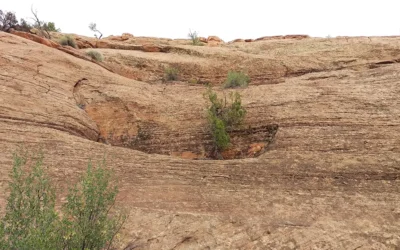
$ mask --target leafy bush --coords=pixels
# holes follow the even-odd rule
[[[178,73],[179,73],[178,69],[171,67],[169,67],[165,69],[165,78],[167,81],[171,81],[178,80]]]
[[[199,36],[198,38],[198,33],[195,31],[192,32],[191,29],[188,34],[188,36],[191,40],[192,41],[192,45],[199,46],[204,45],[201,42]]]
[[[75,48],[77,48],[75,40],[71,36],[65,35],[67,36],[64,36],[60,39],[59,43],[64,46],[69,46]]]
[[[115,237],[125,220],[125,216],[120,216],[117,218],[110,216],[110,210],[114,205],[118,189],[116,185],[112,185],[110,172],[106,170],[104,163],[100,165],[95,169],[90,162],[86,173],[82,178],[78,184],[71,188],[67,198],[67,202],[64,207],[64,217],[63,221],[64,237],[65,240],[64,245],[71,249],[101,249],[112,244]]]
[[[63,207],[63,218],[55,211],[55,191],[48,176],[42,166],[42,155],[32,159],[33,165],[29,165],[26,150],[19,153],[14,154],[14,161],[12,171],[10,175],[11,180],[9,184],[10,194],[7,200],[6,214],[2,219],[0,225],[0,249],[102,249],[110,246],[125,220],[126,216],[113,216],[110,211],[114,204],[118,190],[116,186],[111,184],[111,173],[105,169],[104,163],[95,168],[89,163],[86,174],[81,178],[80,182],[71,189],[67,197],[67,202]]]
[[[16,28],[18,24],[18,21],[15,15],[15,13],[11,12],[3,12],[1,9],[0,12],[0,30],[3,31],[7,32],[12,28]]]
[[[59,249],[60,239],[59,231],[60,223],[55,208],[55,192],[50,182],[49,178],[42,167],[42,155],[38,156],[33,166],[27,167],[27,152],[21,150],[20,154],[14,154],[14,161],[12,171],[10,175],[11,180],[9,183],[10,193],[7,200],[6,213],[2,219],[0,228],[2,229],[1,241],[2,249]]]
[[[61,29],[55,27],[55,23],[53,22],[48,22],[43,24],[43,28],[47,31],[52,32],[61,32]]]
[[[216,148],[219,151],[224,150],[229,147],[230,139],[229,135],[227,132],[225,124],[223,120],[219,118],[218,118],[217,114],[209,111],[208,116],[211,131],[213,138],[214,144]]]
[[[250,82],[250,78],[245,74],[241,72],[230,71],[228,74],[227,79],[224,86],[226,88],[245,87],[247,87],[249,82]]]
[[[226,149],[229,145],[230,139],[228,131],[241,124],[244,119],[246,114],[246,110],[242,107],[240,94],[236,92],[230,94],[230,104],[228,104],[226,98],[222,99],[219,99],[216,93],[209,89],[208,93],[207,91],[208,98],[211,104],[208,109],[208,119],[215,147],[218,151]]]
[[[231,104],[228,106],[226,106],[221,115],[222,115],[226,125],[229,128],[234,127],[240,125],[243,121],[245,117],[246,113],[246,110],[242,107],[240,94],[236,92],[235,93],[231,93]]]
[[[90,52],[89,50],[86,54],[92,58],[92,59],[96,61],[101,62],[103,61],[103,56],[100,52],[92,50]]]

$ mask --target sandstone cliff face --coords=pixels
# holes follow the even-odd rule
[[[42,147],[46,153],[45,163],[58,186],[59,193],[83,171],[89,158],[97,159],[106,154],[110,167],[114,169],[120,182],[119,202],[132,212],[123,230],[121,248],[130,242],[130,249],[300,249],[390,249],[400,245],[400,168],[400,93],[399,76],[400,38],[287,39],[227,44],[216,47],[194,47],[171,41],[166,42],[132,37],[125,41],[106,41],[116,45],[115,49],[97,49],[105,55],[104,67],[56,49],[10,34],[0,33],[0,171],[2,175],[0,205],[4,207],[7,176],[11,166],[11,152],[22,142],[28,147]],[[245,70],[253,80],[248,88],[239,90],[248,113],[244,127],[233,136],[241,154],[253,158],[224,161],[199,160],[207,157],[210,143],[204,112],[207,102],[203,97],[206,87],[202,84],[190,85],[187,81],[194,78],[210,82],[218,92],[227,72],[232,69]],[[161,82],[164,66],[180,67],[181,81],[165,83]],[[160,52],[149,52],[117,48],[122,44],[142,46],[147,43],[169,48]]]

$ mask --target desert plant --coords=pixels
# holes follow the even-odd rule
[[[127,217],[123,215],[117,217],[111,215],[111,209],[113,208],[118,190],[117,186],[112,184],[112,180],[110,172],[106,170],[104,162],[94,169],[90,162],[86,172],[78,184],[71,188],[67,198],[67,202],[63,208],[64,214],[64,218],[63,222],[65,245],[69,249],[102,249],[105,247],[110,247],[115,237]]]
[[[39,154],[34,161],[33,166],[27,164],[28,160],[28,156],[26,151],[20,149],[20,152],[14,154],[14,161],[9,184],[10,193],[7,202],[6,213],[1,223],[1,241],[3,249],[59,249],[60,237],[59,230],[60,226],[58,216],[55,210],[55,192],[48,176],[44,171],[42,164],[43,155]]]
[[[222,115],[226,125],[229,128],[234,127],[240,125],[243,121],[247,112],[243,107],[241,103],[241,98],[240,94],[236,92],[234,93],[232,92],[230,96],[231,104],[225,108],[221,115]]]
[[[209,89],[207,93],[207,97],[210,101],[210,105],[207,110],[208,120],[213,138],[215,148],[219,151],[226,149],[229,145],[230,139],[228,131],[234,128],[242,123],[244,119],[246,114],[246,110],[242,107],[240,94],[236,92],[237,93],[231,93],[230,98],[230,105],[227,101],[226,97],[223,99],[218,98],[217,94],[210,89]]]
[[[86,54],[92,58],[94,60],[100,62],[102,62],[104,58],[103,59],[103,55],[100,52],[92,50],[90,52],[89,50]]]
[[[198,33],[195,31],[192,32],[191,29],[188,34],[188,37],[191,39],[192,45],[198,46],[202,45],[202,44],[199,37],[198,38]]]
[[[48,176],[42,167],[43,157],[40,153],[29,161],[27,151],[21,150],[14,154],[14,161],[9,184],[10,192],[7,202],[6,212],[0,223],[0,249],[109,249],[126,218],[124,214],[118,215],[111,213],[118,190],[116,185],[111,184],[111,172],[105,168],[104,162],[94,169],[89,162],[86,174],[81,178],[80,182],[71,189],[67,197],[67,202],[63,207],[63,218],[55,211],[55,191]],[[34,163],[28,165],[28,161]]]
[[[21,31],[28,32],[30,32],[31,28],[32,30],[32,25],[31,25],[24,19],[20,19],[20,24],[17,29]]]
[[[77,47],[76,43],[73,37],[66,35],[62,37],[61,38],[59,41],[60,44],[64,46],[69,46],[74,48],[78,48]]]
[[[32,12],[34,22],[33,27],[37,29],[39,32],[38,36],[39,35],[43,36],[49,39],[51,38],[51,36],[48,29],[47,24],[47,23],[39,19],[37,12],[37,10],[33,10],[33,5],[31,8],[31,14]]]
[[[95,37],[99,39],[101,39],[103,35],[97,28],[97,24],[95,23],[90,23],[89,25],[89,29],[96,33],[99,33],[99,37],[96,35],[98,34],[94,34]]]
[[[218,118],[217,114],[209,111],[208,116],[208,118],[212,135],[215,148],[219,151],[224,150],[229,146],[230,141],[230,137],[226,129],[225,123],[222,119]]]
[[[61,32],[61,29],[57,28],[56,27],[54,22],[46,22],[48,23],[44,23],[43,26],[44,29],[50,32]]]
[[[165,68],[165,79],[168,81],[173,81],[178,80],[178,78],[179,70],[176,68],[172,67],[169,67]]]
[[[224,87],[227,88],[243,87],[247,87],[249,82],[250,82],[250,78],[245,74],[242,72],[230,71],[229,73],[228,71],[227,81],[226,79]]]
[[[15,28],[18,24],[18,21],[15,15],[15,13],[11,12],[3,12],[1,9],[0,12],[0,30],[3,31],[8,32],[11,28]]]

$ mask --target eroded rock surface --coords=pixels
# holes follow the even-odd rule
[[[11,153],[21,143],[34,148],[42,147],[45,152],[45,164],[56,182],[61,198],[67,184],[72,183],[85,168],[89,158],[101,159],[106,153],[109,167],[114,169],[120,185],[119,203],[129,209],[130,217],[122,231],[120,249],[129,244],[130,249],[394,249],[400,245],[400,138],[399,38],[310,39],[298,40],[289,39],[230,44],[215,48],[168,44],[181,49],[150,53],[126,50],[98,50],[104,53],[107,65],[121,65],[141,74],[142,82],[112,72],[92,62],[17,36],[0,32],[0,170],[0,207],[4,208],[8,174],[11,168]],[[185,81],[187,77],[209,78],[218,92],[226,74],[233,66],[246,70],[253,80],[248,88],[238,90],[248,111],[244,129],[236,131],[238,144],[246,145],[242,152],[258,158],[223,161],[197,160],[207,154],[210,138],[206,128],[204,84],[190,85]],[[164,83],[148,80],[162,74],[162,65],[182,65],[182,82]],[[265,135],[274,125],[278,128],[270,144],[263,144],[256,135]],[[249,137],[240,135],[250,130]]]

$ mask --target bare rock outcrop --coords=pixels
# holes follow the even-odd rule
[[[100,49],[106,56],[106,64],[124,65],[137,68],[145,75],[150,72],[162,74],[163,65],[181,66],[183,78],[200,76],[214,80],[216,85],[222,84],[227,72],[233,68],[247,69],[253,81],[247,89],[238,89],[248,113],[242,128],[232,131],[232,144],[244,147],[234,147],[225,153],[233,158],[242,153],[255,158],[249,159],[232,159],[228,161],[202,160],[211,142],[205,114],[206,101],[203,96],[207,86],[178,83],[151,83],[129,79],[73,54],[58,49],[11,34],[0,32],[0,175],[0,206],[4,208],[8,175],[12,165],[11,153],[21,142],[30,148],[42,148],[45,153],[44,163],[57,187],[57,192],[63,197],[68,182],[74,182],[85,168],[89,159],[97,160],[106,155],[109,167],[114,170],[119,186],[118,204],[124,205],[130,214],[120,236],[120,250],[127,246],[134,249],[274,249],[282,248],[324,249],[394,249],[400,245],[399,207],[400,197],[400,150],[398,136],[400,132],[399,77],[400,45],[398,38],[307,39],[299,41],[293,39],[273,40],[239,44],[224,44],[214,48],[177,45],[167,53],[144,53],[138,50]],[[274,131],[274,137],[266,143]]]

